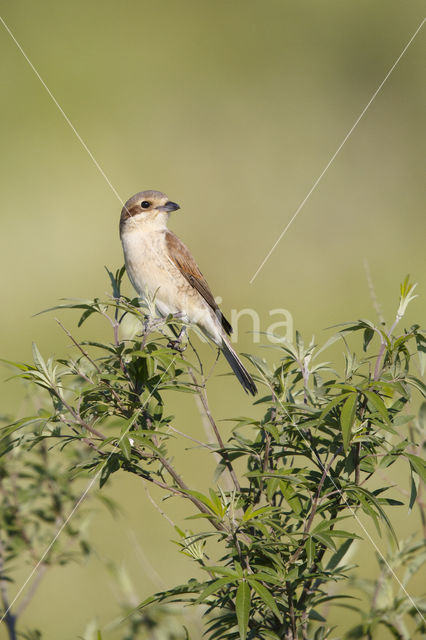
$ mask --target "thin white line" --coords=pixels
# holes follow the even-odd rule
[[[424,18],[390,69],[381,83],[378,87],[369,101],[362,111],[325,167],[303,200],[300,204],[288,223],[248,283],[252,284],[255,279],[277,246],[299,213],[321,180],[352,133],[374,100],[389,77],[421,29],[426,19]]]
[[[314,190],[375,98],[390,75],[422,27],[426,19],[423,20],[413,35],[356,121],[305,198],[299,206],[295,213],[250,281],[252,283],[296,217]],[[92,153],[50,90],[1,16],[0,20],[3,25],[33,71],[91,159],[123,207],[123,201]],[[2,622],[58,538],[88,493],[102,471],[103,466],[91,481],[75,505],[67,518],[14,598],[0,620]],[[424,621],[423,616],[391,567],[364,526],[359,519],[356,513],[347,502],[331,476],[327,474],[349,509],[383,560],[398,583]],[[144,406],[161,382],[174,360],[173,359],[163,374],[156,386],[145,401]],[[307,445],[310,446],[302,432],[300,432]],[[119,444],[127,431],[127,430],[119,438]],[[106,461],[107,462],[113,452],[111,452]],[[286,411],[280,400],[281,407]]]
[[[48,546],[35,566],[1,617],[0,622],[1,623],[7,615],[24,590],[26,586],[31,579],[58,538],[82,502],[86,497],[93,485],[95,483],[114,451],[111,451],[104,464],[98,471],[94,477],[90,482],[72,510]],[[175,356],[163,373],[160,379],[151,392],[139,410],[139,413],[144,407],[158,387],[169,369],[175,361]],[[125,432],[121,436],[118,441],[118,445],[131,427],[134,422],[131,422]]]
[[[92,153],[74,126],[37,70],[34,66],[2,17],[0,15],[0,20],[3,25],[33,71],[73,132],[93,162],[96,167],[107,183],[123,207],[124,205],[123,201]],[[97,473],[91,481],[56,534],[31,572],[0,620],[0,624],[19,597],[58,538],[78,508],[89,492],[105,465],[97,472]],[[157,384],[149,395],[142,407],[146,404],[161,382],[168,370],[175,360],[174,357],[161,377]],[[121,436],[117,444],[119,444],[131,425],[127,429]],[[106,464],[113,452],[112,451],[104,463]]]
[[[319,458],[317,459],[323,471],[330,480],[346,506],[350,511],[355,519],[358,523],[381,558],[400,587],[402,589],[413,606],[419,614],[425,623],[425,618],[404,586],[401,582],[393,569],[373,539],[368,531],[359,518],[355,510],[349,505],[342,492],[336,484],[329,471],[328,472]],[[292,422],[291,417],[286,408],[278,397],[276,397],[283,410],[287,415],[292,425],[295,426],[301,436],[309,449],[311,449],[311,445],[299,427]],[[269,387],[268,381],[266,377],[260,369],[259,371]]]
[[[30,60],[2,17],[0,15],[0,20],[3,25],[18,48],[33,71],[58,109],[73,132],[85,150],[88,154],[98,170],[105,180],[117,198],[123,207],[124,205],[122,199],[97,161],[93,154],[88,147],[62,108],[53,94],[44,81],[40,74]]]

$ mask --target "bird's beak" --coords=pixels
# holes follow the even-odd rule
[[[180,209],[180,207],[177,203],[170,201],[169,201],[164,205],[156,208],[160,211],[163,212],[167,212],[167,213],[175,211],[179,209]]]

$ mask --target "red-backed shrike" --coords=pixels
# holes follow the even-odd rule
[[[166,195],[158,191],[147,190],[136,194],[127,201],[121,212],[120,225],[120,235],[123,247],[126,268],[130,281],[139,295],[155,301],[156,307],[161,316],[178,315],[187,322],[197,325],[205,335],[213,341],[221,350],[244,389],[253,395],[257,392],[256,385],[232,347],[228,338],[232,331],[232,327],[222,314],[204,277],[186,246],[166,227],[170,213],[179,209],[179,205],[169,200]]]

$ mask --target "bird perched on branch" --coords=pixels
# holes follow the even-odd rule
[[[256,385],[232,347],[228,338],[232,331],[231,325],[222,314],[205,279],[188,249],[175,234],[168,230],[167,224],[170,213],[179,209],[179,205],[169,200],[165,194],[158,191],[148,190],[136,194],[127,201],[121,212],[120,225],[120,235],[123,247],[126,268],[130,281],[139,295],[153,299],[161,316],[179,315],[187,322],[197,325],[205,335],[213,341],[221,350],[244,389],[253,395],[257,392]]]

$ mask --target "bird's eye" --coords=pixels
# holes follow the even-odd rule
[[[150,202],[146,201],[142,201],[141,203],[141,207],[145,209],[149,208],[150,206]]]

